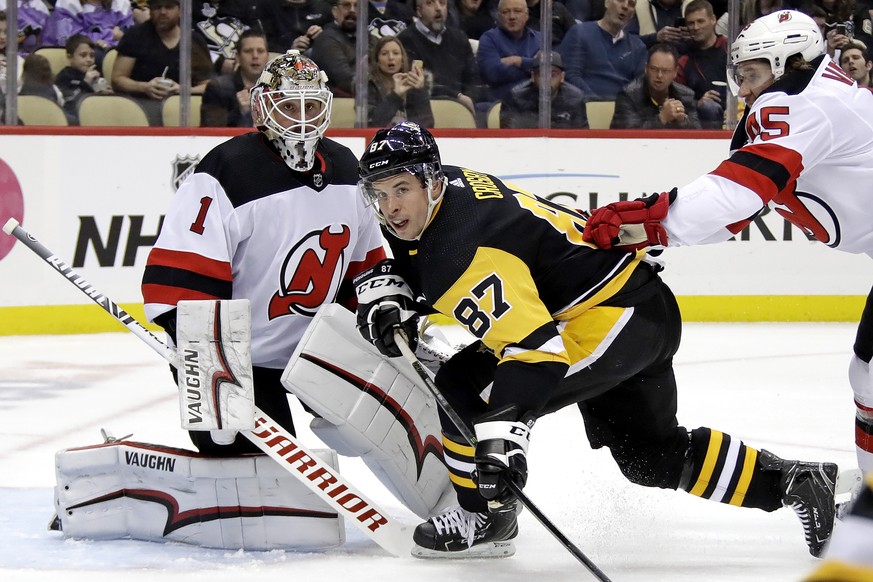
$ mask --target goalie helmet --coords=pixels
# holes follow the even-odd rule
[[[736,87],[732,85],[735,95],[741,83],[737,82],[736,65],[750,60],[761,59],[769,61],[774,78],[778,80],[784,74],[786,63],[789,57],[799,54],[808,62],[824,53],[824,42],[820,29],[811,17],[799,11],[782,10],[761,17],[746,26],[739,34],[730,49],[731,63],[728,79],[736,83]]]
[[[251,92],[251,108],[255,126],[271,140],[288,166],[295,171],[309,171],[314,164],[316,147],[329,125],[333,93],[326,86],[327,76],[314,62],[296,50],[290,50],[268,62]]]
[[[360,185],[367,205],[372,205],[378,220],[384,225],[388,225],[378,203],[385,194],[374,188],[374,183],[406,171],[417,177],[428,196],[428,211],[424,226],[428,225],[434,212],[446,189],[442,187],[438,197],[433,197],[433,188],[443,180],[443,175],[438,147],[432,135],[425,129],[413,122],[405,121],[390,128],[379,130],[367,147],[359,162]]]

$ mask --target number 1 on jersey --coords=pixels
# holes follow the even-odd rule
[[[200,201],[200,208],[195,222],[190,225],[190,230],[198,235],[202,235],[205,229],[204,225],[206,216],[209,208],[212,202],[212,198],[208,197],[203,197]]]

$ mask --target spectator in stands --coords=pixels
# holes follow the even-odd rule
[[[260,30],[248,29],[241,34],[235,49],[237,70],[232,73],[222,75],[209,81],[203,94],[201,109],[201,127],[253,127],[250,105],[250,89],[256,84],[265,65],[269,61],[268,42],[264,33]]]
[[[483,33],[492,28],[495,24],[495,19],[491,16],[488,3],[484,0],[456,0],[456,9],[460,28],[470,39],[478,41]]]
[[[404,0],[369,0],[367,12],[368,29],[371,36],[376,39],[388,36],[395,36],[413,24],[414,15],[411,6]]]
[[[657,43],[672,43],[684,52],[686,43],[688,39],[688,30],[678,23],[683,14],[682,10],[683,0],[637,0],[635,11],[637,23],[637,27],[628,26],[628,32],[637,32],[647,48]]]
[[[839,52],[848,46],[853,41],[854,29],[854,23],[851,21],[842,21],[834,23],[824,23],[827,54],[836,60],[839,60]]]
[[[420,61],[411,66],[402,43],[395,37],[383,37],[377,41],[371,52],[370,63],[370,75],[368,89],[368,127],[387,127],[405,120],[412,121],[424,127],[434,127],[434,118],[430,103],[430,95],[427,85],[424,71]]]
[[[577,88],[565,82],[563,65],[560,54],[554,51],[550,53],[551,72],[549,81],[551,89],[551,129],[587,129],[588,125],[583,92]],[[539,128],[539,111],[540,69],[538,65],[532,69],[530,80],[516,86],[502,102],[500,113],[500,128]]]
[[[353,97],[355,93],[354,82],[356,55],[355,44],[356,40],[357,14],[356,0],[335,0],[332,9],[333,21],[325,25],[324,30],[316,37],[311,53],[311,58],[328,76],[328,87],[337,97]]]
[[[576,24],[567,34],[559,48],[565,68],[567,81],[582,90],[587,101],[612,101],[623,87],[642,74],[646,65],[646,48],[638,35],[624,32],[624,28],[633,17],[636,0],[605,0],[605,13],[601,20]]]
[[[615,110],[611,125],[611,129],[700,129],[693,91],[688,88],[675,82],[678,70],[678,52],[672,44],[658,43],[649,49],[649,54],[644,75],[634,81],[617,95]]]
[[[536,56],[541,46],[541,35],[527,26],[528,18],[528,8],[525,0],[500,0],[498,6],[498,24],[481,36],[476,56],[479,66],[481,78],[486,84],[488,101],[499,101],[507,96],[512,87],[530,77],[530,72],[537,64]]]
[[[232,73],[236,67],[236,57],[235,48],[242,32],[253,25],[260,30],[260,7],[257,0],[192,0],[192,30],[203,39],[210,52],[210,56],[214,64],[214,71],[218,74]]]
[[[77,124],[77,109],[79,101],[87,95],[98,94],[106,94],[112,92],[106,79],[102,77],[96,63],[94,42],[85,35],[77,34],[67,39],[65,48],[69,65],[60,71],[56,77],[55,84],[60,90],[63,96],[63,107],[68,118],[72,123]]]
[[[38,54],[31,54],[24,58],[21,80],[21,87],[19,91],[19,95],[32,95],[44,97],[55,102],[60,106],[63,106],[63,96],[59,88],[55,85],[50,63],[46,58]]]
[[[310,49],[314,40],[321,34],[324,26],[333,21],[333,17],[330,3],[325,0],[262,0],[261,11],[262,16],[260,23],[267,36],[269,51],[283,53],[289,49],[297,49],[301,51],[306,51]]]
[[[685,15],[686,23],[691,39],[691,46],[687,54],[681,56],[679,60],[679,72],[676,79],[677,83],[687,86],[694,91],[699,118],[703,128],[714,129],[722,128],[724,121],[724,109],[726,102],[726,74],[727,54],[729,44],[726,36],[715,34],[716,18],[712,6],[708,0],[693,0],[686,5]]]
[[[134,24],[141,24],[150,19],[150,13],[148,5],[148,0],[131,0],[131,11]]]
[[[857,82],[859,87],[873,87],[873,75],[871,75],[871,69],[873,69],[873,61],[871,61],[868,51],[864,46],[857,42],[853,42],[843,49],[840,56],[840,64],[843,70]]]
[[[181,37],[179,0],[149,0],[150,18],[147,22],[130,27],[117,46],[118,55],[113,66],[111,82],[115,92],[129,95],[137,99],[147,114],[151,125],[161,125],[160,113],[162,100],[179,92],[179,42]],[[208,50],[200,37],[194,35],[191,46],[192,94],[202,94],[212,73],[212,65]]]
[[[425,71],[430,72],[433,77],[432,97],[457,99],[473,112],[482,90],[478,67],[467,36],[461,29],[447,26],[447,0],[416,0],[416,17],[413,25],[398,35],[407,52],[409,59],[423,61]]]
[[[552,10],[552,33],[551,46],[556,47],[562,42],[564,37],[569,30],[576,24],[576,20],[567,7],[562,2],[549,0]],[[540,0],[526,0],[529,11],[527,24],[532,30],[541,31],[540,17],[541,5]]]
[[[97,64],[102,63],[102,56],[105,51],[116,46],[126,30],[134,24],[129,2],[117,2],[113,0],[58,0],[54,10],[46,22],[41,41],[42,46],[65,46],[68,39],[74,35],[80,34],[88,37],[94,44],[95,50],[99,51]]]
[[[50,14],[50,5],[42,0],[17,0],[18,15],[17,22],[19,54],[26,55],[33,51],[40,46],[42,33]]]
[[[7,42],[6,29],[6,24],[7,20],[5,12],[0,11],[0,96],[4,101],[1,105],[5,106],[5,101],[7,74],[6,47]],[[17,69],[19,77],[22,69],[23,59],[18,56]]]

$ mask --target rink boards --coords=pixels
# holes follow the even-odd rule
[[[126,135],[84,133],[79,130],[59,130],[54,134],[0,135],[0,223],[11,216],[104,293],[139,317],[142,303],[139,286],[147,255],[175,189],[209,150],[229,137],[215,133],[194,136],[171,130],[137,130]],[[868,257],[837,252],[811,240],[771,211],[733,241],[704,247],[671,249],[664,254],[667,266],[663,276],[679,297],[686,321],[856,321],[873,280],[873,264]],[[484,137],[471,137],[471,132],[436,131],[444,162],[492,173],[529,191],[573,207],[586,208],[680,186],[713,169],[727,154],[727,133],[671,132],[663,139],[626,133],[574,132],[574,137],[524,137],[483,131]],[[0,234],[0,335],[108,331],[121,328],[29,251],[10,237]],[[332,136],[360,155],[372,131],[353,130]]]

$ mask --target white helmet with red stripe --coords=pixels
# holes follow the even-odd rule
[[[730,49],[731,62],[734,67],[738,64],[749,60],[762,59],[769,61],[775,79],[779,79],[784,73],[786,63],[789,57],[799,54],[807,61],[811,61],[825,52],[824,41],[819,27],[811,17],[801,12],[792,10],[781,10],[761,17],[746,26],[739,34]]]

